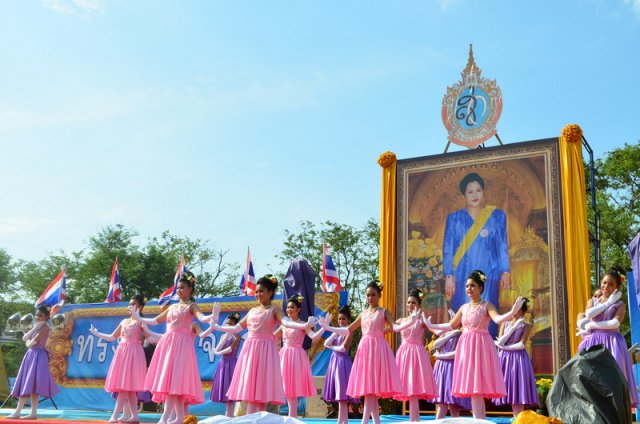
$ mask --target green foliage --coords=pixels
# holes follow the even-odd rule
[[[119,271],[125,299],[137,293],[141,293],[149,299],[156,298],[172,284],[176,268],[183,254],[189,268],[198,276],[198,282],[195,293],[197,297],[227,296],[237,293],[235,282],[239,279],[239,264],[226,262],[227,251],[216,249],[210,246],[208,241],[177,236],[165,230],[160,237],[150,238],[145,246],[140,247],[134,241],[138,233],[121,225],[103,227],[95,236],[90,238],[85,249],[69,254],[61,252],[39,261],[20,262],[18,266],[18,274],[22,291],[29,297],[36,299],[62,268],[66,268],[67,278],[67,293],[70,303],[99,303],[104,301],[108,289],[112,266],[116,257],[119,262]]]
[[[611,150],[601,159],[597,160],[595,165],[596,169],[595,182],[596,180],[597,205],[601,216],[600,223],[600,232],[602,265],[605,269],[614,264],[618,264],[624,268],[629,268],[630,264],[627,248],[632,239],[640,230],[640,166],[640,142],[632,145],[626,144],[621,148]],[[593,217],[591,213],[590,220],[590,226],[593,231]]]
[[[283,264],[288,263],[292,260],[302,258],[308,261],[316,274],[316,290],[321,292],[321,269],[323,242],[328,244],[344,290],[348,290],[350,305],[356,314],[362,310],[364,300],[363,296],[364,288],[368,282],[377,277],[378,271],[379,241],[379,225],[375,220],[369,219],[362,228],[358,228],[329,221],[322,223],[319,227],[308,221],[301,221],[300,226],[300,232],[285,231],[286,239],[284,243],[284,248],[277,256]]]
[[[11,257],[5,250],[0,248],[0,292],[6,292],[14,286],[15,280],[14,270]]]

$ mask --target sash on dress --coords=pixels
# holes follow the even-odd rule
[[[475,240],[493,212],[496,208],[496,206],[490,205],[486,205],[480,213],[479,215],[467,232],[457,249],[453,259],[453,269],[455,270],[457,266],[472,244]]]

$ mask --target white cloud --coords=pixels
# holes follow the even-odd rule
[[[44,7],[46,7],[59,13],[61,13],[88,19],[96,15],[102,15],[106,12],[106,8],[104,4],[104,0],[41,0]]]
[[[29,233],[40,231],[58,224],[59,222],[50,218],[34,217],[8,217],[0,220],[0,234],[5,235],[11,235]]]
[[[639,17],[640,17],[640,0],[623,0],[624,4],[629,5],[630,5],[633,12]]]
[[[57,102],[53,104],[43,102],[28,108],[20,108],[11,104],[12,102],[8,100],[0,103],[0,131],[5,130],[59,126],[81,123],[106,121],[115,117],[128,114],[135,109],[138,99],[126,94],[120,97],[111,94],[89,98],[74,98],[72,102],[62,105]]]
[[[441,10],[446,11],[449,7],[449,6],[453,4],[455,0],[440,0],[440,4]]]

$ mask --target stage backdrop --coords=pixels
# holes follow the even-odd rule
[[[397,289],[398,310],[402,310],[409,289],[416,287],[427,293],[423,306],[436,323],[448,321],[448,307],[456,310],[467,301],[464,286],[468,273],[475,269],[482,269],[488,277],[485,293],[501,312],[508,310],[517,296],[521,295],[533,300],[532,329],[530,341],[527,346],[533,360],[535,373],[552,374],[570,357],[568,344],[563,252],[558,139],[547,139],[397,161],[397,176],[398,242]],[[467,211],[468,201],[460,188],[464,177],[472,173],[480,174],[485,186],[483,192],[485,212],[474,221],[483,224],[470,228],[473,221]],[[455,292],[447,294],[445,281],[448,274],[455,277]],[[505,277],[510,278],[511,289],[500,289],[500,280]],[[490,294],[492,285],[496,291]]]
[[[89,331],[91,323],[102,333],[111,333],[123,319],[130,315],[127,309],[128,301],[110,304],[93,304],[67,305],[60,311],[65,320],[53,319],[53,327],[47,346],[50,352],[50,368],[61,390],[54,398],[58,407],[65,409],[85,409],[112,410],[115,405],[110,393],[104,391],[104,381],[118,341],[107,342],[92,335]],[[219,359],[212,353],[222,333],[215,332],[203,339],[196,337],[195,347],[206,403],[190,407],[192,413],[208,415],[225,414],[224,405],[213,403],[208,400],[213,375]],[[196,299],[203,312],[210,313],[213,302],[219,302],[221,307],[220,323],[224,321],[230,313],[239,312],[243,318],[249,309],[258,305],[254,297],[231,297],[221,298]],[[315,316],[329,312],[335,316],[339,307],[347,304],[347,292],[338,293],[317,293],[315,297]],[[309,350],[314,375],[325,375],[330,353],[324,348],[322,339]],[[151,301],[144,308],[144,317],[153,317],[161,311],[156,301]],[[150,328],[157,332],[165,332],[165,323]],[[282,295],[277,295],[273,301],[280,308]],[[42,407],[49,407],[51,403],[45,402]]]

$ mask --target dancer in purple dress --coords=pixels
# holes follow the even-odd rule
[[[445,417],[448,411],[452,417],[460,417],[460,410],[471,411],[471,402],[469,398],[460,398],[453,396],[451,390],[453,375],[453,370],[456,347],[460,336],[462,332],[458,329],[446,332],[436,331],[439,337],[434,343],[433,347],[436,351],[433,355],[436,359],[434,367],[434,377],[438,390],[437,396],[432,400],[436,405],[436,419],[441,419]],[[452,319],[454,315],[452,310],[448,310]]]
[[[49,370],[49,354],[45,347],[49,334],[48,320],[50,315],[49,309],[43,305],[36,309],[36,325],[22,337],[28,349],[21,363],[11,395],[18,398],[18,404],[15,411],[5,418],[19,419],[22,410],[29,398],[31,403],[31,413],[21,419],[37,419],[37,413],[39,397],[52,398],[59,390]]]
[[[497,406],[511,404],[514,418],[527,407],[534,407],[539,405],[535,376],[532,363],[525,348],[532,327],[524,322],[524,315],[527,311],[529,300],[525,298],[521,309],[513,316],[512,320],[503,324],[500,330],[500,336],[496,344],[501,350],[499,356],[507,392],[507,396],[492,400]]]
[[[325,383],[323,393],[323,399],[327,402],[337,402],[339,407],[337,424],[348,424],[348,403],[359,403],[359,400],[351,397],[346,394],[346,390],[352,366],[352,361],[349,355],[349,350],[352,340],[352,335],[345,336],[332,333],[330,337],[326,339],[324,346],[332,351],[327,369]],[[348,327],[351,321],[351,310],[346,306],[339,309],[337,318],[339,326],[344,328]]]
[[[620,323],[624,320],[626,312],[626,305],[620,300],[620,289],[624,280],[624,270],[619,267],[614,266],[605,273],[599,285],[603,295],[598,299],[593,299],[588,302],[584,320],[578,324],[591,334],[579,346],[579,350],[583,350],[598,344],[604,345],[613,355],[628,383],[630,396],[632,405],[638,405],[638,399],[635,379],[625,339],[619,331]]]
[[[226,407],[225,415],[228,417],[233,417],[235,402],[228,399],[227,393],[237,362],[238,348],[242,339],[239,335],[235,334],[225,333],[221,338],[213,353],[220,357],[213,379],[210,399],[214,402],[225,403]],[[240,313],[234,312],[228,316],[224,325],[233,326],[239,323],[240,319]]]

